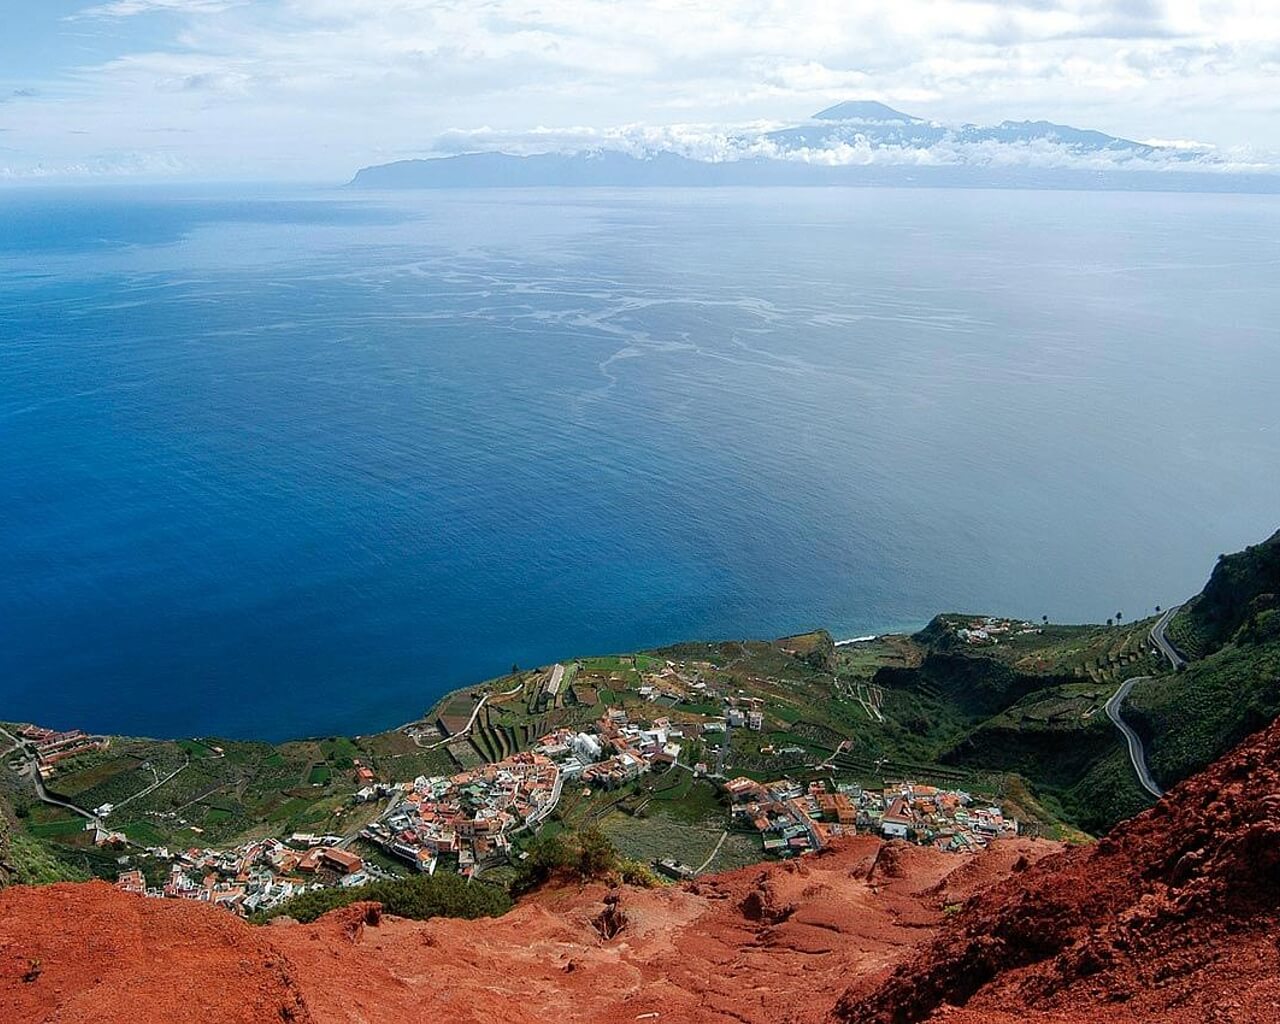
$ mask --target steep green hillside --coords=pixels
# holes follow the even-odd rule
[[[84,881],[92,877],[87,867],[77,864],[58,847],[25,831],[7,800],[0,798],[0,889],[7,885],[42,884],[64,881]]]
[[[1263,543],[1247,547],[1244,551],[1220,557],[1204,590],[1184,606],[1170,626],[1170,636],[1190,658],[1209,656],[1231,642],[1238,632],[1267,610],[1280,607],[1280,530]]]
[[[1151,620],[1120,626],[1045,626],[1019,629],[994,644],[971,645],[958,638],[958,630],[972,624],[972,617],[949,615],[939,617],[913,639],[928,650],[918,665],[881,669],[875,683],[935,704],[935,717],[952,725],[952,729],[930,729],[934,757],[943,763],[990,774],[1015,774],[1029,781],[1037,798],[1061,818],[1091,832],[1100,832],[1151,803],[1132,775],[1123,741],[1102,708],[1122,680],[1160,670],[1146,643]]]
[[[1102,707],[1123,679],[1152,676],[1132,690],[1123,713],[1144,738],[1150,770],[1165,788],[1202,769],[1280,713],[1280,536],[1279,532],[1265,542],[1220,558],[1203,592],[1175,616],[1168,635],[1191,661],[1178,675],[1151,652],[1147,637],[1152,619],[1126,626],[1015,628],[995,641],[974,645],[965,634],[983,623],[968,616],[941,615],[913,639],[927,651],[919,664],[880,670],[876,683],[938,702],[941,717],[968,721],[967,731],[948,745],[940,729],[929,733],[939,744],[934,755],[944,763],[990,772],[1015,772],[1031,781],[1042,799],[1085,830],[1101,831],[1150,803],[1136,782],[1121,739]]]
[[[1147,743],[1149,765],[1155,777],[1167,786],[1205,767],[1234,744],[1280,715],[1280,535],[1279,531],[1266,541],[1237,553],[1220,557],[1203,592],[1187,603],[1170,625],[1169,635],[1191,661],[1183,673],[1136,686],[1129,700],[1130,718]]]
[[[1131,722],[1147,742],[1149,768],[1165,787],[1200,770],[1236,744],[1280,715],[1280,610],[1270,609],[1252,617],[1239,631],[1234,640],[1206,658],[1191,663],[1184,672],[1135,686],[1127,706]]]

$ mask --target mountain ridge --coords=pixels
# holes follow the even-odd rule
[[[1280,175],[1230,169],[1205,150],[1164,147],[1047,120],[1007,120],[988,126],[969,123],[953,127],[899,111],[878,101],[850,100],[823,109],[801,123],[760,133],[732,132],[717,137],[714,145],[681,152],[676,145],[640,140],[530,153],[483,149],[362,167],[348,185],[354,188],[636,187],[869,186],[1142,190],[1147,191],[1280,192]]]

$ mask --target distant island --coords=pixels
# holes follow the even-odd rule
[[[730,133],[721,138],[722,152],[714,159],[649,146],[521,153],[486,150],[399,161],[362,168],[348,187],[370,190],[553,187],[690,187],[843,186],[1068,189],[1280,193],[1280,174],[1233,169],[1209,150],[1150,144],[1043,120],[949,126],[910,115],[874,101],[849,101],[821,110],[803,124],[757,133]]]

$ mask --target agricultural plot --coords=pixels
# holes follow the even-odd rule
[[[623,856],[649,863],[669,857],[696,869],[713,853],[727,826],[693,826],[661,816],[637,819],[615,811],[602,819],[599,825]],[[746,864],[758,862],[765,857],[758,840],[743,836],[750,844],[749,852],[736,843],[727,851],[728,839],[721,847],[720,856],[729,861],[738,860]]]

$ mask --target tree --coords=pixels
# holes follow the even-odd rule
[[[1122,621],[1123,617],[1123,613],[1118,611],[1115,615],[1116,622]]]
[[[1112,618],[1108,618],[1106,624],[1108,627],[1112,627],[1114,625],[1114,621]]]
[[[520,673],[520,667],[517,663],[513,662],[511,669],[511,674],[516,675]]]
[[[1049,621],[1049,618],[1047,614],[1042,615],[1042,624],[1047,625]]]
[[[1155,613],[1159,615],[1162,611],[1162,609],[1160,605],[1156,605],[1155,608]]]
[[[581,830],[577,835],[578,855],[578,871],[584,879],[599,877],[615,869],[618,861],[617,852],[612,843],[598,825],[592,824]]]

